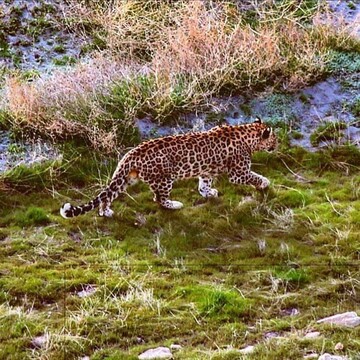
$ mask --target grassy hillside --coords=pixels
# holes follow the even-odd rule
[[[0,358],[18,359],[31,358],[54,359],[91,355],[91,359],[135,359],[142,350],[161,345],[180,344],[184,347],[173,355],[178,359],[240,359],[240,354],[236,350],[248,345],[257,345],[248,359],[298,359],[310,352],[331,352],[339,341],[345,346],[338,353],[347,355],[354,359],[359,352],[359,328],[351,330],[316,324],[317,319],[343,311],[359,311],[360,165],[359,149],[347,146],[316,153],[309,153],[299,148],[276,154],[258,154],[254,160],[254,169],[272,180],[271,190],[261,194],[248,187],[230,185],[225,178],[219,178],[215,184],[222,196],[205,202],[196,191],[196,180],[178,182],[173,192],[173,198],[185,202],[185,208],[179,211],[165,211],[152,202],[152,196],[145,185],[138,184],[129,189],[129,195],[114,203],[115,216],[111,219],[98,217],[94,212],[82,217],[66,220],[59,215],[59,205],[67,200],[83,201],[94,195],[115,165],[102,158],[67,151],[63,163],[30,170],[18,168],[4,177],[4,185],[9,189],[1,194],[1,210],[0,274],[1,300],[0,315],[2,320]],[[304,334],[317,329],[322,335],[315,339],[305,339]],[[31,342],[38,336],[47,336],[40,349]]]

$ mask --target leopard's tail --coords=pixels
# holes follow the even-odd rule
[[[137,173],[135,175],[131,172],[129,173],[128,166],[119,166],[117,170],[116,170],[112,179],[108,186],[97,195],[94,199],[87,203],[79,206],[74,206],[69,203],[65,203],[60,209],[60,214],[65,218],[69,218],[78,216],[86,213],[100,206],[101,203],[106,203],[110,205],[112,201],[118,197],[119,193],[125,191],[126,186],[134,177]]]
[[[117,179],[113,179],[108,186],[97,195],[94,199],[87,203],[79,206],[74,206],[69,203],[65,203],[60,209],[60,214],[65,218],[69,218],[78,216],[86,213],[98,207],[102,202],[107,201],[111,198],[111,202],[115,198],[114,194],[118,193]]]
[[[98,207],[100,203],[100,199],[98,195],[97,197],[89,202],[89,203],[77,206],[74,206],[69,203],[65,203],[60,209],[60,213],[62,217],[67,218],[75,217],[86,213]]]

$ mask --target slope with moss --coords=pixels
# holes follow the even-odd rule
[[[148,348],[175,343],[183,345],[183,349],[173,354],[175,359],[241,359],[236,349],[255,344],[255,352],[247,358],[282,359],[299,358],[310,352],[333,352],[334,344],[341,342],[344,346],[340,353],[355,359],[359,351],[359,327],[351,330],[316,324],[316,319],[344,311],[359,311],[360,167],[360,154],[357,148],[346,146],[311,154],[299,148],[288,149],[286,153],[266,154],[259,153],[254,160],[254,169],[272,180],[270,191],[258,193],[249,187],[231,185],[222,176],[215,182],[222,196],[205,202],[196,191],[196,180],[178,182],[172,195],[186,204],[181,211],[165,211],[152,202],[152,195],[145,185],[138,184],[129,189],[129,194],[114,203],[115,216],[111,219],[100,218],[94,213],[70,220],[63,219],[59,214],[59,206],[68,199],[83,201],[97,193],[99,182],[104,184],[116,164],[101,157],[66,149],[64,162],[27,170],[27,177],[19,168],[3,176],[3,186],[9,190],[1,192],[0,291],[1,340],[0,357],[12,359],[37,358],[75,358],[87,355],[94,359],[136,359],[138,354]],[[320,330],[321,337],[307,340],[303,335],[312,330]],[[40,346],[33,340],[41,336],[45,339]]]

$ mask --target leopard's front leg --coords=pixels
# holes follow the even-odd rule
[[[263,189],[267,188],[270,184],[270,181],[265,177],[261,175],[251,171],[249,176],[248,177],[247,183],[254,186],[257,189]]]
[[[213,188],[211,188],[212,182],[212,178],[206,177],[199,177],[199,182],[198,189],[201,196],[206,197],[204,198],[217,197],[218,195],[218,190]]]
[[[256,189],[261,190],[266,188],[270,185],[270,181],[265,177],[250,170],[248,166],[241,166],[237,165],[237,166],[231,168],[229,172],[229,181],[236,184],[245,184],[254,186]]]

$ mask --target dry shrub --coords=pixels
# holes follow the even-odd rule
[[[161,43],[164,35],[164,30],[170,28],[174,25],[172,18],[176,13],[176,9],[184,6],[182,1],[173,2],[169,1],[147,0],[148,1],[136,0],[125,1],[121,0],[114,0],[111,6],[107,7],[102,14],[98,14],[102,19],[106,35],[105,40],[109,49],[122,58],[126,58],[132,60],[136,59],[143,61],[149,60],[152,56],[153,49],[157,44]]]
[[[312,34],[297,21],[288,17],[274,20],[272,12],[254,28],[244,22],[241,13],[234,12],[234,8],[225,3],[220,3],[209,9],[204,1],[190,1],[188,5],[179,11],[175,20],[178,25],[177,29],[168,29],[166,38],[160,43],[156,44],[152,64],[156,72],[163,72],[189,74],[200,79],[206,84],[212,87],[212,93],[224,87],[241,88],[253,88],[265,83],[282,82],[286,89],[295,89],[308,83],[316,73],[321,73],[325,63],[325,59],[318,56],[324,49],[315,46]]]
[[[98,127],[95,122],[104,114],[104,110],[98,105],[98,95],[104,96],[112,83],[118,79],[122,79],[127,76],[128,72],[127,68],[107,56],[99,54],[86,63],[81,63],[72,68],[55,71],[51,76],[44,76],[33,82],[23,82],[19,76],[13,76],[7,79],[5,87],[4,106],[11,115],[12,124],[15,128],[24,130],[28,134],[41,134],[54,139],[78,136],[86,138],[93,147],[105,150],[113,150],[117,146],[116,137],[112,129],[106,131]]]
[[[315,45],[321,49],[333,49],[349,51],[359,51],[360,49],[359,35],[360,29],[360,13],[349,24],[344,17],[333,13],[329,11],[324,11],[326,12],[314,14],[312,33]]]
[[[38,114],[42,113],[42,106],[40,97],[38,92],[34,84],[26,84],[22,82],[18,77],[14,76],[6,79],[5,88],[5,92],[4,97],[7,101],[7,106],[16,121],[22,123],[20,122],[25,121],[31,123],[36,123],[38,120]]]

